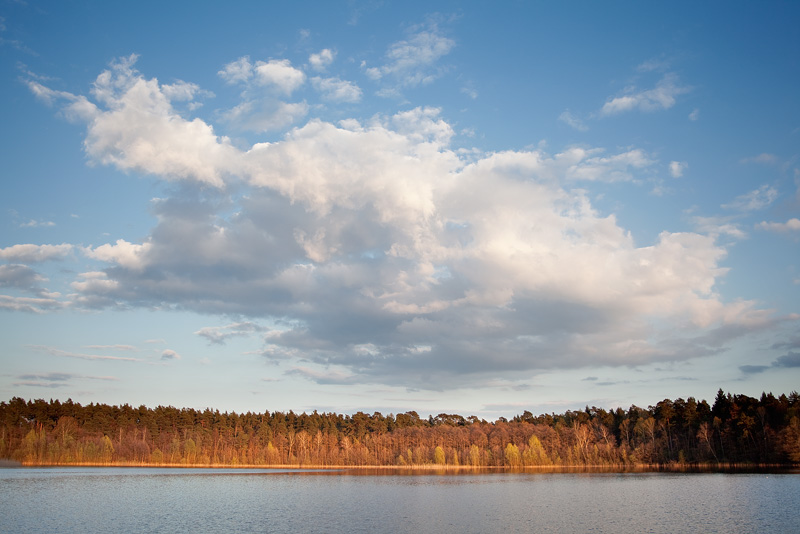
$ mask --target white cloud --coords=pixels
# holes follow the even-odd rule
[[[267,62],[257,61],[254,67],[255,82],[261,85],[273,86],[283,93],[288,96],[305,83],[306,76],[302,71],[292,67],[291,62],[285,59],[281,60],[272,59]]]
[[[553,170],[556,176],[562,176],[569,180],[608,181],[628,181],[634,178],[634,172],[649,167],[655,163],[645,152],[639,149],[634,149],[610,156],[600,156],[604,151],[600,149],[587,149],[576,147],[565,150],[553,158]]]
[[[112,264],[107,271],[84,273],[73,283],[75,306],[172,307],[202,313],[263,319],[275,325],[263,337],[265,358],[289,358],[299,374],[317,380],[362,380],[424,388],[456,387],[488,372],[499,378],[551,368],[575,368],[587,365],[637,365],[662,360],[679,360],[715,353],[737,336],[768,327],[776,321],[751,302],[724,303],[714,289],[727,270],[721,264],[727,252],[712,234],[663,231],[654,242],[639,244],[613,214],[600,212],[585,189],[588,183],[636,181],[655,172],[656,159],[639,148],[611,152],[599,147],[571,147],[556,153],[534,150],[487,153],[451,149],[453,129],[436,108],[420,107],[364,121],[345,119],[336,125],[316,118],[273,141],[239,149],[214,134],[210,125],[177,116],[157,82],[121,67],[101,83],[107,108],[89,126],[87,146],[114,146],[113,158],[95,158],[126,169],[134,163],[167,180],[173,179],[176,154],[164,149],[139,152],[154,136],[165,147],[204,149],[196,160],[180,159],[186,177],[204,184],[237,180],[236,197],[226,188],[205,188],[202,195],[174,195],[154,202],[152,209],[158,223],[140,245],[121,240],[84,251],[89,257]],[[214,343],[258,331],[251,322],[199,329],[196,333]],[[113,121],[113,127],[97,128],[104,121]]]
[[[187,179],[218,187],[224,186],[223,176],[230,170],[223,163],[231,160],[236,152],[227,138],[217,137],[210,126],[199,119],[187,120],[175,112],[168,96],[156,80],[145,80],[134,68],[136,55],[113,62],[111,68],[98,75],[91,92],[107,109],[100,109],[83,98],[59,92],[60,97],[67,102],[64,109],[73,111],[76,102],[82,102],[93,112],[74,116],[88,122],[87,135],[84,145],[86,152],[93,161],[113,165],[123,170],[137,170],[170,179]],[[170,86],[171,96],[187,97],[185,90],[176,92],[174,86]]]
[[[248,56],[245,56],[225,65],[223,69],[218,72],[218,75],[225,80],[229,84],[246,82],[252,78],[253,74],[253,66]]]
[[[690,91],[689,87],[679,85],[678,77],[673,73],[668,73],[657,83],[655,88],[637,92],[635,88],[628,90],[627,94],[609,99],[600,110],[600,116],[609,116],[633,110],[652,111],[671,108],[676,102],[676,96]]]
[[[93,249],[89,247],[83,249],[84,254],[88,257],[102,261],[114,263],[129,269],[141,270],[146,264],[145,257],[151,246],[149,243],[139,244],[130,243],[120,238],[115,245],[105,244],[97,247]]]
[[[390,77],[404,87],[414,87],[430,83],[440,75],[440,70],[433,67],[438,60],[449,53],[455,47],[455,41],[440,34],[435,26],[411,35],[408,39],[394,43],[390,46],[385,55],[387,63],[379,67],[371,67],[366,69],[366,75],[375,80],[379,80]]]
[[[560,121],[579,131],[584,131],[584,132],[589,130],[588,126],[579,118],[574,115],[568,110],[564,111],[559,117]]]
[[[97,108],[83,96],[77,96],[67,92],[54,90],[50,89],[38,82],[29,79],[26,83],[33,94],[47,105],[51,106],[61,102],[67,102],[62,108],[62,113],[68,120],[76,122],[87,122],[93,119],[97,113]]]
[[[336,55],[336,52],[329,49],[324,49],[317,53],[311,54],[309,57],[309,63],[314,70],[319,71],[325,71],[328,66],[332,63]]]
[[[726,209],[732,209],[745,212],[760,210],[772,204],[778,198],[778,191],[773,187],[766,185],[762,185],[761,187],[746,194],[738,196],[733,202],[720,206]]]
[[[699,119],[700,111],[697,107],[689,114],[688,118],[692,121],[696,121]]]
[[[8,261],[24,263],[31,263],[42,262],[52,260],[58,260],[62,259],[71,253],[73,246],[69,244],[51,245],[19,244],[0,249],[0,258]]]
[[[245,131],[264,132],[279,130],[291,125],[308,114],[309,107],[305,102],[289,103],[269,98],[253,100],[248,100],[223,113],[221,117],[224,122],[231,124]]]
[[[241,102],[232,108],[218,112],[222,121],[238,130],[257,132],[274,131],[291,125],[308,113],[310,107],[304,102],[287,103],[280,98],[289,96],[305,83],[306,75],[301,70],[294,68],[289,60],[276,60],[251,62],[247,55],[227,65],[217,74],[230,84],[236,83],[245,85]],[[327,90],[332,99],[339,97],[352,97],[354,88],[340,87],[337,95],[336,88],[329,85]]]
[[[685,171],[688,167],[688,164],[685,162],[671,161],[669,165],[670,174],[674,178],[678,178],[682,177]]]
[[[362,96],[362,90],[354,83],[336,78],[326,78],[314,77],[312,80],[313,87],[322,94],[323,99],[335,102],[340,102],[355,103],[360,101]]]
[[[696,216],[691,219],[697,231],[703,234],[714,236],[727,235],[737,239],[742,239],[748,236],[739,225],[732,221],[731,217],[706,217]]]
[[[32,219],[19,225],[22,228],[30,228],[49,227],[53,227],[57,225],[54,222],[50,221],[41,221]]]
[[[768,222],[764,221],[756,225],[757,228],[764,230],[779,232],[787,232],[800,231],[800,219],[796,218],[791,218],[784,223],[772,222]]]
[[[280,142],[254,146],[244,158],[254,189],[237,219],[219,228],[209,219],[184,223],[186,206],[174,212],[167,203],[158,212],[160,223],[151,237],[153,250],[172,251],[144,271],[113,272],[118,288],[98,287],[98,295],[122,299],[133,285],[141,302],[172,302],[198,311],[292,318],[291,325],[266,337],[265,355],[333,363],[356,375],[389,382],[408,381],[425,388],[419,369],[432,376],[568,366],[590,361],[614,364],[680,358],[706,351],[703,347],[684,353],[653,341],[649,320],[707,325],[738,320],[713,294],[714,283],[726,271],[717,265],[725,251],[703,235],[664,233],[656,244],[638,248],[613,216],[598,215],[581,189],[568,189],[570,182],[630,179],[630,175],[653,164],[651,159],[639,149],[608,155],[597,149],[571,149],[553,156],[539,151],[487,154],[468,164],[447,148],[452,129],[434,109],[420,108],[366,125],[349,120],[342,129],[317,120],[291,132]],[[234,325],[216,329],[203,329],[197,333],[213,341],[241,331]],[[432,347],[427,352],[415,350],[420,344]],[[373,352],[354,350],[370,344]],[[480,354],[495,354],[491,363]]]

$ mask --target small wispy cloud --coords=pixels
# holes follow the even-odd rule
[[[73,245],[64,243],[59,245],[49,245],[19,244],[0,249],[0,258],[9,261],[23,263],[35,263],[53,260],[59,260],[65,258],[73,250]]]
[[[568,110],[566,110],[560,114],[558,120],[566,124],[576,130],[584,132],[589,130],[589,128],[583,121]]]
[[[266,331],[266,327],[250,322],[237,322],[225,326],[213,327],[204,327],[193,333],[199,336],[206,338],[210,344],[224,344],[229,338],[236,337],[246,337],[253,334]]]
[[[106,355],[89,354],[67,351],[48,346],[40,345],[29,345],[29,348],[49,354],[54,356],[88,360],[124,361],[129,362],[141,362],[144,360],[137,358]]]
[[[668,73],[651,89],[638,91],[634,88],[629,88],[626,94],[609,99],[600,110],[600,116],[609,116],[633,110],[652,111],[669,109],[675,105],[677,96],[689,92],[692,88],[679,84],[678,76],[673,73]]]
[[[18,225],[22,228],[38,228],[53,227],[57,225],[51,221],[39,220],[34,220],[32,219]]]
[[[739,163],[746,164],[753,164],[751,163],[770,165],[775,164],[779,161],[776,155],[768,153],[762,153],[758,155],[751,157],[741,159]]]
[[[320,92],[322,98],[327,101],[343,103],[355,103],[360,101],[362,96],[362,91],[355,83],[337,78],[327,78],[315,77],[311,80],[314,88]]]
[[[376,81],[389,77],[398,82],[404,87],[414,87],[430,83],[441,74],[441,70],[435,67],[436,62],[451,51],[455,46],[455,41],[441,34],[437,26],[433,25],[426,29],[410,35],[408,39],[396,42],[390,46],[385,55],[387,61],[383,66],[366,68],[366,75]]]
[[[88,345],[83,348],[94,350],[106,350],[129,351],[135,351],[138,349],[131,345],[114,344],[116,345]]]
[[[708,235],[714,236],[727,235],[739,239],[744,239],[747,235],[741,228],[739,224],[735,223],[733,217],[708,217],[696,216],[692,218],[692,222],[698,232]]]
[[[778,198],[778,190],[768,185],[764,185],[756,189],[743,195],[736,197],[733,202],[721,206],[722,208],[748,212],[762,209],[770,205]]]
[[[755,226],[757,229],[784,233],[800,231],[800,219],[796,218],[791,218],[784,223],[776,222],[769,222],[763,221]]]
[[[311,369],[307,367],[295,367],[285,372],[286,375],[293,376],[299,376],[313,381],[319,384],[336,385],[344,385],[357,383],[358,379],[355,375],[348,375],[338,372],[323,372]]]
[[[176,360],[181,359],[181,357],[176,351],[169,349],[167,349],[162,352],[161,356],[161,360]]]
[[[682,177],[685,171],[688,167],[687,162],[671,161],[669,165],[670,174],[674,178],[678,178]]]
[[[56,388],[69,386],[72,380],[81,379],[108,381],[118,381],[119,379],[112,376],[100,376],[82,375],[67,373],[51,372],[42,374],[24,374],[17,377],[18,381],[13,384],[17,386],[39,387],[46,388]]]

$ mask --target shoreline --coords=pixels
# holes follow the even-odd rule
[[[757,472],[774,470],[783,471],[800,470],[800,464],[705,463],[701,464],[630,464],[608,465],[549,465],[512,467],[506,466],[481,466],[428,464],[416,465],[326,465],[304,464],[204,464],[133,462],[24,462],[0,458],[0,468],[76,467],[119,468],[208,469],[250,469],[331,472],[344,471],[369,474],[392,473],[470,473],[478,474],[497,473],[624,473],[687,472]]]

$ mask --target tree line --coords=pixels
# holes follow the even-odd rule
[[[355,414],[272,412],[242,414],[159,406],[155,408],[53,401],[14,399],[0,403],[0,457],[32,465],[90,465],[297,466],[469,466],[473,467],[606,466],[721,464],[800,464],[800,395],[795,391],[788,395],[761,394],[760,399],[719,391],[711,406],[704,400],[665,399],[654,406],[608,410],[587,406],[584,410],[534,416],[531,412],[490,422],[474,416],[443,414],[422,419],[415,411],[387,415],[359,412]]]

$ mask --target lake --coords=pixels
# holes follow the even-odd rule
[[[251,469],[102,468],[0,468],[0,533],[178,532],[351,533],[433,532],[437,533],[546,532],[625,533],[778,533],[797,532],[800,524],[800,473],[466,473],[369,474],[352,471],[333,472]]]

